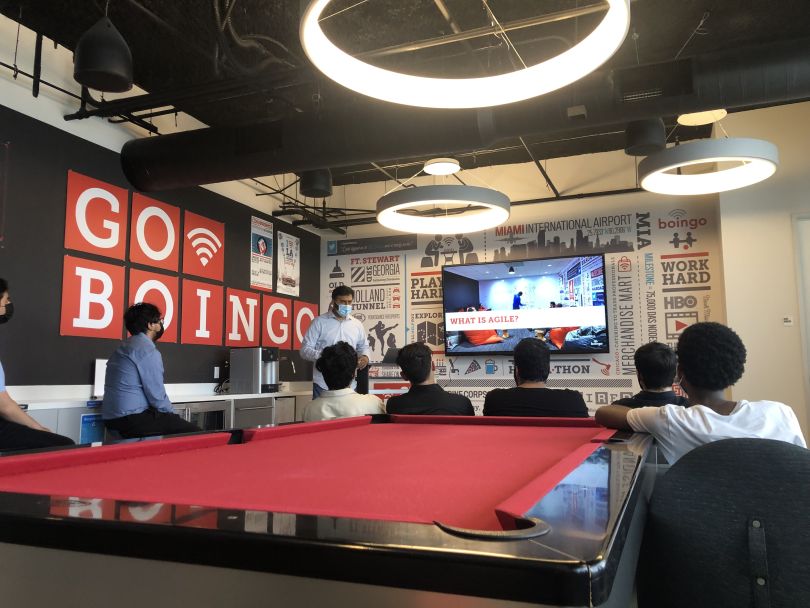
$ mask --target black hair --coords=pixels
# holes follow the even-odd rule
[[[714,322],[700,322],[687,327],[680,335],[677,346],[677,354],[681,372],[688,383],[695,387],[710,390],[722,390],[736,383],[743,375],[746,358],[746,350],[739,336],[727,326]]]
[[[321,372],[329,390],[338,390],[348,387],[353,380],[358,361],[358,356],[354,348],[346,342],[340,341],[334,345],[324,348],[315,365],[317,370]]]
[[[519,296],[522,296],[523,294],[522,290],[521,292],[520,290],[518,293]]]
[[[432,361],[432,354],[428,346],[420,342],[416,342],[405,346],[400,350],[397,356],[396,363],[400,367],[405,378],[413,384],[418,384],[424,382],[430,374]]]
[[[638,348],[634,355],[634,361],[637,372],[646,389],[660,389],[672,386],[677,368],[677,357],[675,353],[668,345],[657,342],[650,342]]]
[[[550,368],[550,351],[547,345],[541,340],[534,338],[524,338],[517,345],[514,350],[514,364],[521,380],[528,381],[538,381],[545,382],[549,376]]]
[[[350,296],[354,297],[354,290],[347,285],[339,285],[333,289],[332,294],[332,298],[333,302],[336,298],[343,296]]]
[[[147,331],[149,324],[159,322],[162,316],[161,312],[155,305],[148,303],[136,303],[128,308],[124,315],[124,323],[129,333],[133,336]]]
[[[0,278],[0,296],[8,291],[9,288],[7,280],[3,278]]]

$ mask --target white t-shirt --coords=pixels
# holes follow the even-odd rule
[[[673,464],[685,454],[698,446],[718,440],[733,438],[759,438],[780,440],[807,448],[806,442],[794,412],[791,408],[779,402],[767,401],[752,402],[740,400],[729,415],[722,415],[703,405],[689,407],[670,405],[659,407],[643,407],[630,410],[627,414],[627,422],[634,431],[650,433],[655,437],[669,463]]]
[[[320,397],[314,400],[305,408],[303,417],[306,422],[375,414],[381,414],[385,413],[382,401],[378,397],[371,395],[358,394],[351,387],[337,390],[325,390]]]

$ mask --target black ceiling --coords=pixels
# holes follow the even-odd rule
[[[133,51],[136,85],[211,126],[245,125],[362,106],[369,101],[329,81],[307,62],[298,39],[301,0],[110,0],[109,15]],[[422,50],[379,56],[380,49],[491,25],[487,4],[500,23],[589,5],[588,0],[335,0],[327,10],[335,15],[322,22],[327,35],[348,52],[368,54],[368,62],[424,75],[467,76],[512,70],[515,58],[502,36],[490,35]],[[603,67],[605,71],[810,36],[808,0],[775,0],[744,2],[736,0],[638,0],[633,2],[630,34],[614,57]],[[541,134],[528,134],[522,139],[507,139],[487,148],[456,154],[464,168],[530,161],[529,151],[538,160],[624,148],[623,123]],[[2,14],[72,50],[80,36],[104,14],[106,0],[0,0]],[[587,34],[601,18],[601,12],[544,25],[510,31],[508,37],[528,65],[558,53]],[[371,162],[333,169],[336,184],[373,181],[387,178]],[[406,177],[418,171],[424,158],[407,158],[379,163],[397,177]],[[707,136],[710,130],[677,128],[680,140]],[[147,99],[142,115],[159,106]],[[675,124],[672,115],[664,120],[670,128]],[[208,86],[232,82],[234,86]]]

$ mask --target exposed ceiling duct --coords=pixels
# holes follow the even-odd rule
[[[332,115],[306,114],[277,122],[233,128],[212,128],[128,141],[121,155],[124,172],[135,187],[148,192],[267,175],[398,159],[461,153],[489,146],[500,139],[543,133],[559,133],[580,128],[625,124],[632,121],[716,108],[741,109],[810,99],[810,40],[793,41],[711,54],[665,63],[636,67],[609,73],[596,73],[563,90],[527,102],[485,110],[422,110],[378,103],[354,106]],[[568,112],[576,106],[586,111]]]

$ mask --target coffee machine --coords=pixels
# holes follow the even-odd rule
[[[253,348],[234,348],[230,350],[230,393],[235,394],[252,394],[278,392],[279,386],[279,349],[271,347],[257,347]]]

